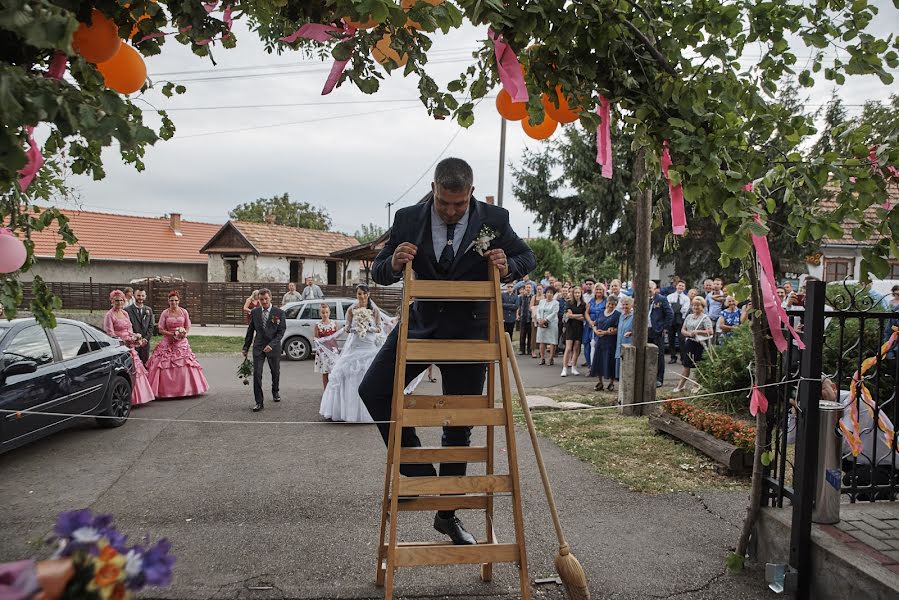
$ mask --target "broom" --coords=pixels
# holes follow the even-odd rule
[[[565,594],[570,600],[589,600],[590,596],[585,573],[580,563],[570,551],[570,547],[566,541],[560,523],[553,495],[539,445],[535,428],[527,402],[527,398],[521,378],[510,335],[505,334],[507,351],[512,367],[521,406],[526,420],[536,459],[559,543],[559,551],[554,561],[554,565],[561,580]]]

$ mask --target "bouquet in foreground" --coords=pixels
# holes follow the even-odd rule
[[[146,345],[147,341],[141,334],[135,333],[128,337],[125,341],[125,345],[130,348],[139,347]]]
[[[32,599],[49,600],[124,600],[130,598],[132,593],[147,587],[167,587],[171,583],[174,558],[170,553],[170,544],[165,538],[152,545],[126,545],[126,537],[115,528],[110,515],[93,515],[89,509],[79,511],[63,512],[58,517],[51,540],[57,547],[53,558],[45,561],[23,561],[0,565],[0,597],[18,600]]]
[[[185,339],[187,335],[187,331],[186,328],[182,327],[177,327],[174,332],[174,337],[176,340],[180,340]]]
[[[253,363],[247,358],[245,356],[237,371],[238,378],[242,381],[244,385],[249,385],[251,379],[253,375]]]

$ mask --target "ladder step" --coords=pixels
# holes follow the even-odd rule
[[[398,545],[395,551],[395,563],[396,567],[405,566],[421,566],[463,564],[496,563],[509,563],[519,561],[519,550],[517,544],[483,544],[467,546],[462,546],[442,543],[437,545]]]
[[[465,409],[490,408],[490,399],[485,395],[409,395],[404,397],[404,408],[409,409]]]
[[[504,425],[506,421],[506,414],[503,408],[481,408],[479,409],[457,409],[421,411],[409,411],[402,416],[402,426],[407,427],[471,426],[491,426]]]
[[[493,281],[463,281],[427,280],[413,280],[409,286],[407,294],[409,298],[425,299],[494,300],[496,291]]]
[[[477,510],[485,510],[488,505],[488,496],[443,496],[441,497],[426,497],[407,499],[398,503],[397,507],[398,511],[423,511],[446,510],[460,510],[464,509]]]
[[[500,357],[499,343],[477,340],[408,340],[407,344],[406,361],[430,362],[477,361],[481,362],[498,361]]]
[[[474,446],[472,447],[415,447],[401,448],[400,455],[400,463],[426,463],[459,462],[476,463],[487,462],[489,454],[487,446]]]
[[[487,475],[485,476],[447,476],[443,477],[435,476],[402,478],[399,483],[397,494],[401,496],[407,496],[435,494],[471,494],[505,492],[510,493],[514,490],[511,475]]]

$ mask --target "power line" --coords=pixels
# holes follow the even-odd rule
[[[394,98],[392,99],[367,99],[332,101],[318,101],[272,104],[242,105],[234,105],[169,108],[163,109],[167,111],[192,111],[215,110],[242,109],[277,108],[285,108],[305,106],[341,105],[352,104],[387,103],[421,103],[421,98]],[[485,99],[496,99],[495,95],[485,96]]]

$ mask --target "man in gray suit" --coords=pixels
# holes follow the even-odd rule
[[[136,348],[136,352],[145,366],[149,359],[149,354],[150,340],[153,336],[155,321],[152,308],[145,304],[146,298],[146,291],[141,288],[137,288],[133,295],[134,303],[125,307],[125,311],[129,316],[132,326],[133,332],[140,335],[146,340],[146,344]]]
[[[243,356],[247,357],[251,345],[253,350],[253,382],[255,405],[252,412],[262,411],[264,407],[264,398],[262,388],[262,374],[264,362],[268,362],[272,380],[272,394],[274,402],[280,402],[279,386],[281,345],[286,326],[284,312],[279,308],[272,305],[272,299],[270,289],[264,288],[259,290],[258,297],[260,305],[252,310],[243,348]]]

